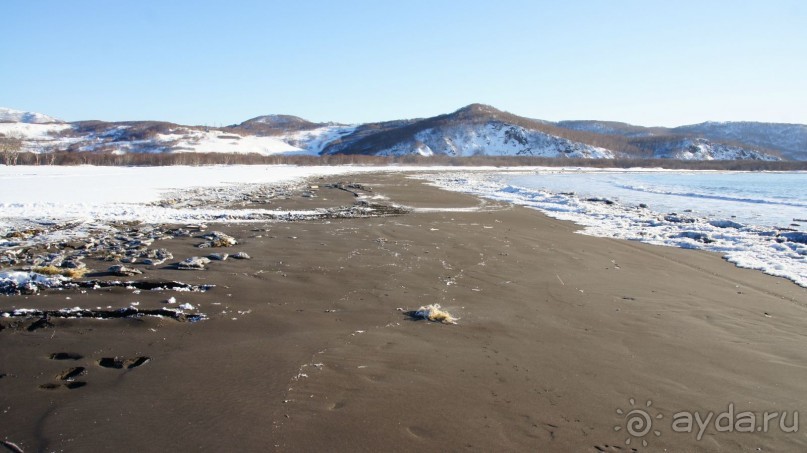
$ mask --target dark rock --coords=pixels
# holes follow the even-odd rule
[[[108,272],[109,272],[117,276],[132,276],[142,274],[142,272],[138,269],[127,267],[123,265],[115,265],[108,268]]]
[[[159,248],[157,249],[151,249],[141,253],[141,262],[148,265],[158,265],[164,263],[166,260],[173,259],[173,254],[165,248]]]
[[[18,287],[14,292],[18,292],[22,295],[33,295],[39,293],[39,286],[32,281],[28,281]]]
[[[203,243],[198,245],[199,248],[212,247],[230,247],[238,243],[235,238],[224,233],[218,231],[214,231],[201,236],[208,240]]]
[[[171,236],[176,237],[187,237],[191,235],[191,232],[187,229],[182,228],[178,228],[178,229],[169,230],[168,232]]]
[[[676,236],[677,237],[684,238],[688,238],[699,242],[706,243],[711,243],[716,242],[707,235],[709,234],[699,232],[691,231],[685,231]]]
[[[682,216],[675,213],[672,213],[664,216],[664,220],[669,222],[676,223],[694,223],[695,219],[693,218]]]
[[[76,269],[84,269],[87,267],[86,264],[76,259],[69,259],[71,260],[64,261],[61,266],[61,267],[65,268]]]
[[[790,242],[794,242],[802,244],[807,244],[807,233],[795,231],[791,232],[781,233],[780,236],[786,238]]]

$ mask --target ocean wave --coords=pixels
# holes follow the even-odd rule
[[[767,198],[753,198],[737,196],[722,195],[685,191],[666,190],[646,187],[646,186],[626,184],[614,183],[614,186],[622,189],[659,195],[704,199],[745,203],[764,204],[787,206],[794,207],[807,208],[807,203],[803,203],[796,201],[785,201]]]

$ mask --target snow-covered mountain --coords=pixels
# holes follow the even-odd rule
[[[670,141],[658,147],[655,151],[655,158],[664,158],[684,160],[779,160],[775,157],[755,150],[719,143],[715,143],[703,138],[692,139],[690,138],[681,138],[683,139]]]
[[[354,154],[396,156],[412,154],[424,156],[444,155],[457,157],[482,155],[604,159],[623,158],[659,158],[697,160],[778,160],[777,152],[790,159],[807,160],[807,126],[758,123],[707,123],[677,128],[650,128],[622,123],[598,121],[564,121],[556,123],[522,117],[481,104],[473,104],[451,113],[434,117],[352,125],[333,123],[315,123],[292,115],[269,115],[256,117],[239,124],[219,128],[188,126],[156,121],[115,122],[89,121],[65,123],[45,115],[0,108],[0,136],[20,138],[23,150],[38,153],[58,151],[76,152],[135,153],[219,152],[223,153],[292,154]]]
[[[346,153],[385,155],[417,154],[427,156],[438,155],[461,156],[488,155],[510,155],[548,157],[609,159],[614,158],[666,158],[696,160],[729,160],[740,159],[775,160],[779,158],[764,151],[738,145],[728,145],[699,138],[669,134],[662,128],[644,128],[623,123],[587,121],[554,123],[521,117],[499,110],[487,105],[473,104],[449,114],[425,119],[409,120],[401,124],[379,123],[358,126],[354,132],[325,147],[324,152],[329,154]]]
[[[23,111],[0,107],[0,123],[27,123],[34,124],[57,123],[63,123],[63,121],[40,113]]]
[[[739,143],[778,151],[786,158],[796,160],[807,160],[807,125],[795,124],[746,122],[707,122],[698,124],[678,127],[671,130],[674,132],[683,135],[691,136],[695,135],[717,141],[725,141],[733,143]]]
[[[519,117],[483,104],[473,104],[452,113],[431,118],[404,121],[399,124],[378,123],[359,126],[354,132],[325,147],[324,152],[328,154],[346,153],[391,156],[418,154],[423,156],[444,155],[458,157],[483,155],[594,158],[614,158],[616,153],[608,149],[554,135],[547,128],[553,128],[545,122]]]
[[[324,124],[314,123],[296,116],[275,114],[256,117],[243,122],[237,125],[229,126],[231,130],[239,130],[258,135],[277,135],[285,133],[315,129],[328,125]]]
[[[694,141],[703,139],[736,148],[766,153],[777,153],[786,159],[797,160],[807,160],[807,125],[778,123],[742,122],[709,122],[672,128],[635,126],[625,123],[602,121],[562,121],[555,124],[563,128],[600,134],[626,137],[632,141],[640,142],[642,138],[655,137],[667,137],[671,143],[681,143],[684,138]],[[667,153],[662,148],[662,155]]]
[[[377,151],[377,155],[402,155],[414,152],[423,156],[446,155],[456,157],[485,155],[590,158],[613,158],[615,153],[607,149],[584,144],[519,126],[496,121],[482,125],[460,124],[452,126],[425,129],[417,133],[412,140],[404,140],[388,148]]]
[[[425,129],[415,134],[412,139],[403,140],[392,146],[378,151],[376,155],[402,155],[414,152],[423,156],[444,155],[455,157],[488,155],[509,156],[561,157],[580,158],[613,158],[615,153],[607,149],[584,144],[505,122],[493,120],[484,124],[475,124],[461,123]]]
[[[355,131],[355,126],[333,123],[313,123],[302,118],[290,115],[266,115],[253,118],[237,125],[230,126],[226,129],[234,133],[247,134],[253,134],[265,137],[276,137],[291,146],[301,150],[305,150],[310,154],[320,154],[326,145],[338,139]]]
[[[22,150],[41,154],[56,151],[81,152],[138,153],[196,152],[201,153],[217,152],[222,153],[245,154],[254,153],[262,155],[287,154],[318,154],[305,147],[295,146],[281,136],[269,136],[249,134],[242,131],[232,131],[225,128],[213,128],[177,125],[172,123],[145,121],[112,123],[97,121],[56,124],[0,123],[0,135],[22,138]]]

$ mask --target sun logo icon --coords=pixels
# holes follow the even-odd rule
[[[632,409],[626,412],[620,408],[616,409],[616,413],[625,418],[625,425],[618,425],[613,428],[618,432],[624,428],[629,435],[625,441],[625,445],[630,445],[633,439],[641,439],[642,446],[646,447],[648,443],[644,437],[652,431],[657,438],[662,434],[659,430],[653,430],[653,419],[662,419],[663,415],[659,413],[652,417],[649,411],[652,405],[652,400],[647,400],[644,408],[636,408],[636,403],[634,398],[630,398],[629,401]]]

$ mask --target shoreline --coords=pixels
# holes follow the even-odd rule
[[[732,218],[692,214],[689,208],[680,213],[659,211],[644,204],[628,204],[603,196],[595,197],[512,185],[505,181],[510,173],[492,173],[457,175],[451,173],[418,175],[413,177],[428,181],[440,188],[474,195],[533,208],[555,219],[571,221],[580,226],[582,234],[598,237],[637,241],[650,244],[708,251],[718,253],[728,261],[742,268],[753,269],[774,276],[787,278],[802,287],[807,287],[807,265],[802,257],[807,254],[806,233],[795,229],[747,223],[739,223]]]
[[[22,186],[6,192],[7,199],[0,198],[0,204],[6,215],[0,222],[0,233],[5,235],[16,230],[39,230],[41,224],[51,225],[50,219],[61,218],[60,224],[74,224],[57,235],[71,234],[69,230],[87,229],[83,234],[90,234],[112,222],[145,222],[149,223],[260,222],[289,217],[310,218],[324,214],[310,210],[279,212],[278,208],[265,205],[258,209],[249,208],[303,186],[305,179],[336,176],[353,177],[374,172],[402,174],[412,172],[412,177],[430,180],[446,190],[461,191],[501,201],[534,207],[552,217],[572,221],[584,227],[583,234],[640,241],[653,244],[713,251],[724,254],[727,260],[739,266],[786,278],[803,287],[807,287],[807,265],[802,258],[807,252],[804,231],[748,222],[738,223],[732,219],[691,214],[685,207],[682,214],[670,213],[640,204],[634,206],[600,197],[588,198],[569,193],[555,191],[544,197],[542,190],[525,188],[503,191],[497,180],[505,175],[557,174],[687,173],[691,171],[654,168],[505,167],[432,167],[400,166],[382,167],[348,166],[336,167],[254,166],[235,165],[202,167],[154,167],[150,169],[84,166],[71,179],[79,178],[79,190],[91,179],[102,185],[115,185],[139,194],[127,196],[128,203],[111,202],[110,195],[87,197],[91,190],[75,192],[38,188],[29,172],[43,172],[70,182],[71,174],[64,174],[64,167],[0,167],[0,186],[9,178]],[[690,170],[695,173],[733,174],[750,172],[722,170]],[[39,203],[9,202],[20,198],[19,192]],[[458,187],[452,180],[464,178],[465,183]],[[164,181],[168,171],[176,177],[171,181]],[[7,241],[0,240],[0,248],[9,246]],[[234,183],[244,177],[250,182]],[[204,185],[199,185],[199,179],[208,179]],[[804,220],[799,215],[791,221]]]
[[[411,212],[392,216],[265,223],[211,223],[207,228],[230,234],[253,259],[213,262],[202,272],[143,266],[138,280],[173,280],[217,286],[203,294],[111,288],[97,291],[43,291],[42,295],[0,297],[4,305],[36,302],[42,309],[68,306],[161,308],[170,296],[208,313],[208,320],[190,324],[157,317],[117,319],[52,319],[50,327],[33,330],[1,318],[0,406],[10,408],[0,414],[0,437],[26,450],[135,448],[147,451],[171,449],[380,450],[414,451],[481,450],[611,451],[627,439],[613,428],[625,422],[615,409],[629,409],[629,400],[651,401],[667,422],[675,411],[719,411],[734,403],[741,410],[798,410],[807,407],[801,364],[805,362],[806,290],[789,281],[733,266],[715,254],[576,234],[580,226],[550,218],[535,210],[437,189],[400,173],[324,176],[316,199],[306,199],[297,192],[276,203],[289,210],[314,205],[348,206],[356,197],[342,190],[325,188],[324,183],[350,178],[393,203],[413,208]],[[776,450],[805,448],[803,436],[775,431],[754,433],[708,431],[705,437],[673,432],[665,422],[658,437],[645,438],[651,447],[678,450],[753,449]],[[217,248],[200,252],[198,233],[157,241],[178,260],[201,253],[231,251]],[[456,326],[409,320],[403,313],[436,302],[460,320]],[[59,377],[72,368],[83,368],[72,381]],[[101,365],[108,358],[119,358],[122,369]],[[74,359],[52,359],[59,352],[81,357]],[[73,389],[66,384],[79,381],[87,384]]]

